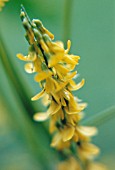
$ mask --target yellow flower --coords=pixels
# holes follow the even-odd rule
[[[87,168],[87,170],[108,170],[106,168],[103,164],[97,163],[92,162],[91,164],[90,162]]]
[[[91,160],[96,156],[99,154],[100,150],[98,147],[93,144],[92,144],[88,142],[81,142],[79,146],[78,144],[78,149],[77,150],[79,155],[81,159],[86,160]]]
[[[51,143],[51,147],[53,147],[57,149],[58,150],[62,150],[66,148],[69,148],[70,146],[70,141],[64,141],[62,137],[63,137],[63,132],[59,131],[61,132],[56,133]]]
[[[58,166],[58,170],[82,170],[80,165],[78,161],[73,157],[71,157],[66,161],[62,161]],[[90,169],[93,170],[95,169]]]
[[[21,10],[21,19],[24,27],[26,31],[26,38],[30,46],[29,51],[27,56],[23,56],[21,53],[16,56],[21,60],[26,61],[25,68],[26,72],[31,73],[36,73],[34,80],[38,82],[42,90],[31,99],[32,101],[37,100],[40,98],[43,98],[43,104],[48,107],[47,111],[42,113],[36,113],[34,116],[34,120],[39,121],[44,121],[48,119],[50,120],[49,126],[49,130],[52,135],[53,133],[53,138],[51,144],[51,146],[57,149],[62,151],[67,148],[69,149],[74,141],[76,145],[76,151],[80,157],[81,161],[89,161],[99,153],[99,148],[94,145],[90,143],[91,137],[97,134],[97,129],[94,127],[82,126],[78,124],[83,117],[83,111],[87,105],[86,103],[82,103],[77,97],[73,95],[72,91],[78,90],[83,86],[85,81],[84,79],[79,83],[76,84],[73,78],[77,77],[77,73],[74,69],[78,64],[80,57],[76,55],[70,54],[69,53],[72,41],[68,40],[67,45],[67,49],[64,49],[64,44],[60,41],[51,41],[54,39],[54,35],[45,28],[40,20],[31,20],[33,21],[28,20],[27,13],[26,15],[25,11],[23,7]],[[74,170],[81,170],[81,168],[74,158],[70,156],[70,158],[67,162],[60,166],[60,170],[63,169],[67,170],[69,162],[69,169]],[[87,170],[91,170],[90,165]]]

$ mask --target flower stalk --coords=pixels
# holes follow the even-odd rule
[[[25,71],[29,73],[36,73],[34,80],[41,86],[42,91],[33,97],[32,96],[32,101],[37,100],[42,97],[44,105],[49,107],[45,113],[36,113],[34,116],[34,120],[39,121],[44,121],[49,119],[49,132],[53,135],[51,146],[60,152],[66,155],[66,160],[59,165],[58,169],[60,170],[68,168],[72,170],[93,170],[97,169],[102,166],[92,163],[93,158],[98,155],[99,151],[98,147],[91,143],[91,137],[97,134],[97,127],[92,127],[84,126],[80,125],[80,121],[83,117],[83,111],[87,105],[86,103],[82,103],[77,97],[73,95],[72,91],[79,90],[83,86],[85,81],[84,79],[79,83],[76,84],[73,79],[77,76],[77,71],[73,71],[78,64],[80,57],[69,53],[71,45],[71,41],[69,39],[67,42],[67,49],[64,49],[64,44],[60,41],[53,41],[54,35],[45,28],[40,20],[34,19],[31,21],[28,16],[23,6],[22,5],[20,16],[24,27],[26,31],[26,35],[25,36],[29,44],[29,51],[27,57],[22,54],[16,54],[19,59],[27,62],[25,65]],[[72,149],[72,145],[74,145],[74,149]],[[96,168],[90,168],[95,166]]]

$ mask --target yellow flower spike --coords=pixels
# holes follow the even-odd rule
[[[48,119],[49,118],[49,114],[47,113],[36,113],[33,117],[34,120],[37,121],[44,121]]]
[[[66,54],[70,51],[71,45],[71,41],[69,39],[67,42],[67,49],[65,50],[65,54]]]
[[[73,137],[75,130],[75,128],[73,126],[69,127],[70,126],[66,127],[63,129],[62,136],[62,140],[65,142],[69,140]]]
[[[44,88],[42,91],[30,99],[33,101],[37,100],[44,95],[45,91]]]
[[[34,79],[36,82],[39,82],[45,79],[46,79],[52,75],[52,72],[48,70],[47,71],[43,71],[37,74]]]
[[[28,63],[26,64],[25,64],[24,68],[27,73],[31,73],[30,74],[35,72],[36,71],[33,63]]]
[[[64,166],[65,169],[77,170],[75,169],[81,170],[82,168],[78,165],[74,159],[69,159],[73,153],[71,149],[76,142],[77,151],[77,155],[81,161],[80,165],[83,163],[85,169],[90,170],[95,170],[95,168],[90,168],[91,159],[95,157],[99,152],[99,148],[89,142],[91,141],[91,137],[97,134],[97,130],[95,127],[81,126],[80,127],[79,123],[83,116],[82,112],[87,105],[86,103],[81,103],[81,101],[71,93],[71,91],[80,89],[84,84],[85,80],[84,79],[79,83],[75,84],[77,83],[72,79],[77,77],[77,71],[73,71],[79,61],[80,57],[76,55],[70,54],[69,53],[71,45],[71,41],[69,39],[67,42],[67,50],[64,49],[64,45],[61,41],[53,42],[54,35],[47,30],[43,25],[41,21],[37,20],[30,20],[25,11],[22,6],[21,13],[21,19],[24,27],[26,31],[26,38],[29,43],[30,47],[28,56],[23,56],[21,53],[16,56],[21,60],[29,62],[25,66],[25,70],[29,73],[36,72],[35,80],[41,85],[42,91],[33,97],[32,96],[32,100],[37,100],[41,97],[43,97],[43,103],[45,106],[49,105],[47,111],[44,113],[36,113],[34,116],[34,120],[39,121],[44,121],[50,118],[49,132],[54,134],[51,144],[51,146],[58,150],[66,152],[69,151],[70,155],[68,155],[68,159],[72,165],[68,167]],[[88,163],[86,168],[84,163]]]

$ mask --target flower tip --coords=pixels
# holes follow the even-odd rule
[[[22,54],[18,53],[16,56],[20,59],[20,55]]]
[[[33,117],[34,120],[37,121],[42,121],[40,122],[47,120],[49,116],[47,113],[36,113]]]
[[[33,120],[37,121],[37,118],[36,113],[33,117]]]
[[[84,78],[82,79],[83,83],[85,83],[85,79]]]
[[[67,46],[70,47],[71,47],[71,41],[69,39],[67,42]]]
[[[30,74],[35,72],[35,67],[34,69],[33,63],[28,63],[26,64],[25,64],[24,68],[26,72]]]
[[[17,58],[24,61],[26,58],[20,53],[19,53],[15,56],[17,56]]]
[[[31,101],[35,101],[34,96],[33,98],[32,96]]]
[[[42,91],[30,99],[33,101],[37,100],[41,97],[42,97],[45,92],[44,89]]]
[[[65,51],[66,55],[70,50],[71,46],[71,41],[69,39],[67,42],[67,49]]]

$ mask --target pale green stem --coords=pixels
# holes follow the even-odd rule
[[[72,11],[73,0],[65,0],[64,4],[65,2],[64,7],[64,15],[63,30],[63,37],[62,35],[63,39],[63,42],[66,43],[69,38],[70,40],[71,32],[71,28],[72,26],[71,25]]]

